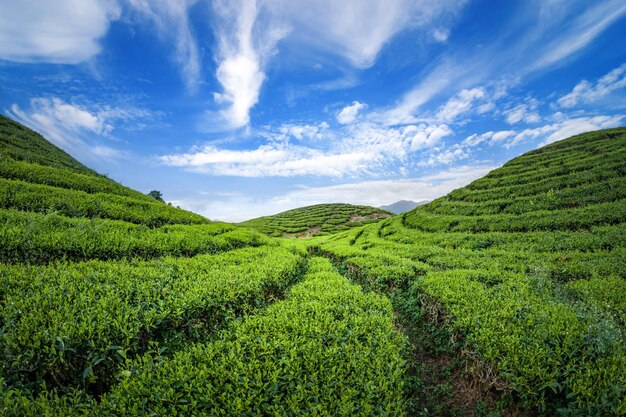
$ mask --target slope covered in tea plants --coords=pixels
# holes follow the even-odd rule
[[[411,363],[418,381],[412,393],[411,410],[417,414],[428,408],[431,412],[444,414],[458,406],[453,397],[467,396],[468,385],[494,391],[541,415],[626,415],[626,128],[620,128],[583,134],[545,146],[514,159],[466,187],[405,214],[362,228],[316,240],[312,244],[318,253],[330,257],[344,273],[369,288],[389,294],[405,323],[414,333],[429,334],[435,343],[429,347],[432,360],[420,358],[417,346]],[[453,382],[445,389],[432,373],[452,345],[462,364],[455,372],[465,375],[466,385]],[[471,398],[456,411],[469,415],[476,410],[466,407]]]
[[[262,217],[245,221],[239,225],[253,228],[263,233],[277,237],[283,236],[288,237],[294,236],[305,237],[334,233],[377,221],[389,217],[393,214],[370,206],[360,206],[338,203],[333,204],[322,204],[303,207],[283,212],[275,215]]]
[[[8,416],[56,415],[156,415],[276,413],[331,415],[402,415],[406,405],[402,397],[404,365],[401,355],[405,339],[393,326],[393,310],[384,295],[367,294],[334,271],[328,260],[310,258],[301,242],[272,239],[253,229],[215,222],[158,201],[93,172],[33,132],[3,117],[0,134],[0,387],[0,414]]]

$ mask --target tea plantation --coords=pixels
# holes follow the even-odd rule
[[[378,221],[391,216],[393,214],[377,208],[366,206],[359,206],[348,204],[335,203],[333,204],[321,204],[294,209],[271,216],[257,218],[240,223],[241,226],[253,228],[263,233],[276,237],[307,237],[331,234]]]
[[[216,222],[163,203],[93,172],[34,132],[0,116],[0,414],[8,416],[120,416],[124,415],[291,416],[369,416],[626,415],[626,127],[579,135],[524,154],[465,187],[398,217],[370,207],[339,204],[311,206],[234,225]]]
[[[357,230],[339,234],[313,243],[315,253],[330,257],[342,272],[365,287],[388,295],[412,332],[432,339],[433,349],[452,350],[456,360],[463,361],[463,376],[486,391],[499,391],[500,401],[514,401],[518,414],[522,410],[543,415],[626,415],[626,129],[622,128],[579,135],[524,154],[473,183],[403,215]],[[421,382],[411,398],[411,411],[417,415],[426,408],[457,406],[444,395],[432,395],[427,389],[440,386],[441,381],[433,381],[430,387]],[[433,371],[414,362],[417,374]]]
[[[87,168],[37,134],[2,116],[0,120],[0,393],[0,414],[8,416],[112,415],[304,415],[401,415],[406,408],[403,394],[405,337],[395,328],[393,310],[386,296],[366,292],[336,272],[327,259],[310,257],[302,243],[272,239],[255,230],[216,222],[168,205],[119,184]]]

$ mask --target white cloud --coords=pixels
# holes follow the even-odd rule
[[[325,152],[300,146],[283,144],[260,145],[257,149],[247,150],[233,150],[221,149],[209,146],[193,150],[190,154],[168,155],[159,157],[159,161],[167,165],[187,168],[197,172],[226,176],[254,177],[271,176],[287,176],[310,175],[339,177],[366,170],[373,159],[371,155],[361,151],[338,153]]]
[[[562,19],[567,17],[567,29],[561,33],[556,34],[552,42],[545,42],[545,38],[538,38],[537,42],[542,42],[541,54],[531,70],[537,69],[556,64],[587,46],[608,27],[626,13],[626,4],[621,0],[611,0],[600,2],[593,2],[575,17],[562,13],[558,16],[545,16],[542,27],[547,30],[559,26],[555,25],[555,17]],[[566,4],[560,3],[558,8],[567,11]],[[576,12],[576,2],[571,2],[572,10]],[[583,5],[590,4],[583,1]]]
[[[473,88],[471,89],[464,89],[460,91],[452,98],[447,101],[447,103],[440,108],[437,114],[437,119],[445,121],[452,121],[462,114],[466,113],[471,110],[475,101],[481,100],[486,97],[486,91],[482,88]]]
[[[215,175],[253,177],[278,176],[317,176],[340,177],[384,172],[388,165],[404,161],[410,153],[429,148],[435,145],[443,138],[451,134],[451,129],[446,125],[429,125],[425,124],[404,126],[399,128],[387,128],[365,123],[348,125],[344,130],[337,132],[325,132],[326,126],[322,125],[321,129],[310,126],[281,126],[278,132],[265,132],[261,136],[269,139],[268,143],[251,150],[223,149],[213,146],[195,147],[187,153],[161,156],[157,158],[162,164],[185,168],[193,171]],[[302,142],[307,136],[322,141],[318,143],[294,144],[291,139]]]
[[[355,101],[350,105],[345,107],[338,113],[336,117],[337,121],[341,124],[351,124],[357,119],[359,111],[366,108],[367,106],[366,104],[358,102],[359,101]]]
[[[432,33],[433,38],[438,42],[443,43],[445,43],[448,39],[450,34],[449,29],[435,29]]]
[[[390,108],[382,111],[372,113],[370,117],[374,120],[388,126],[398,125],[402,124],[415,123],[417,120],[414,114],[419,108],[440,93],[450,85],[451,81],[459,76],[458,72],[447,63],[439,65],[424,77],[420,83],[409,91],[394,105]]]
[[[149,20],[156,28],[159,37],[174,43],[175,51],[173,58],[179,66],[184,80],[188,89],[194,92],[200,80],[201,68],[198,46],[191,29],[188,16],[190,7],[194,5],[197,0],[127,0],[131,6],[145,19]]]
[[[283,142],[288,141],[293,138],[299,141],[307,140],[320,141],[329,138],[333,133],[329,130],[329,126],[327,122],[322,122],[316,125],[312,124],[301,125],[291,124],[284,124],[279,127],[276,132],[272,131],[265,132],[261,132],[262,136],[273,141],[279,141]]]
[[[538,103],[536,100],[531,99],[526,103],[521,104],[514,107],[505,111],[504,112],[506,122],[511,125],[516,124],[521,122],[530,123],[537,123],[542,119],[537,111]]]
[[[411,139],[410,146],[411,150],[417,150],[427,148],[436,144],[443,138],[452,134],[452,130],[445,124],[435,125],[430,125],[422,124],[418,126],[411,125],[404,128],[404,131],[413,134]]]
[[[224,198],[196,199],[175,201],[172,203],[214,219],[237,222],[261,216],[274,214],[294,208],[316,204],[341,202],[360,205],[380,206],[402,200],[431,200],[444,195],[455,189],[466,185],[470,182],[483,176],[496,167],[481,165],[479,166],[462,166],[413,179],[368,181],[317,187],[300,186],[297,190],[265,199],[253,198],[247,196],[235,195]]]
[[[99,41],[107,32],[111,21],[120,18],[120,8],[115,0],[83,0],[79,1],[65,0],[46,1],[36,0],[26,0],[16,1],[6,0],[0,2],[0,59],[21,62],[44,62],[68,64],[74,64],[88,60],[99,53],[101,49]]]
[[[626,63],[609,72],[598,80],[595,85],[585,80],[578,83],[571,92],[559,99],[558,104],[564,108],[570,108],[575,106],[579,103],[590,103],[598,100],[608,95],[616,90],[626,87]]]
[[[107,123],[106,119],[88,111],[82,107],[73,105],[65,102],[59,98],[54,97],[52,98],[35,98],[30,101],[31,113],[23,112],[18,106],[14,104],[11,109],[13,114],[23,121],[32,121],[35,126],[53,128],[44,130],[52,130],[51,138],[57,143],[66,144],[68,139],[72,139],[72,137],[65,137],[56,134],[56,128],[65,131],[78,132],[82,130],[89,131],[96,134],[102,134],[112,131],[112,126]]]
[[[7,113],[10,117],[39,132],[47,139],[80,159],[87,158],[106,159],[111,160],[125,156],[124,152],[100,143],[99,138],[107,138],[114,129],[114,121],[126,122],[152,116],[152,111],[132,107],[122,108],[113,108],[109,106],[95,106],[91,109],[84,106],[68,103],[57,97],[50,98],[35,98],[30,100],[30,108],[25,110],[14,104]]]
[[[438,148],[434,148],[430,154],[428,155],[428,159],[419,164],[423,166],[428,166],[449,165],[454,162],[468,158],[470,154],[467,149],[457,144],[450,147]]]
[[[218,63],[216,76],[224,91],[214,94],[216,102],[227,106],[218,113],[227,123],[226,128],[237,128],[249,124],[249,111],[257,103],[262,84],[266,77],[263,71],[263,66],[268,58],[274,53],[277,42],[286,35],[288,31],[287,27],[281,24],[277,25],[272,22],[266,22],[261,20],[256,0],[215,0],[212,5],[216,15],[215,29],[218,42],[218,51],[215,58]]]
[[[223,90],[214,94],[216,104],[224,106],[219,112],[209,112],[209,116],[216,125],[218,117],[226,123],[221,128],[237,128],[248,125],[250,118],[249,112],[258,102],[261,88],[266,78],[264,67],[276,52],[278,42],[284,39],[310,51],[334,54],[345,58],[356,68],[366,68],[372,65],[384,45],[397,33],[408,28],[429,31],[436,25],[442,31],[441,20],[460,11],[459,3],[451,0],[442,1],[428,0],[350,0],[338,2],[333,0],[267,0],[263,2],[237,0],[233,1],[215,0],[213,8],[216,14],[215,29],[219,47],[215,58],[218,64],[216,76]],[[338,87],[345,88],[347,82],[343,79]],[[348,85],[353,85],[354,81],[350,79]]]
[[[620,126],[626,117],[626,115],[618,115],[608,116],[604,115],[569,118],[558,114],[556,116],[557,121],[540,127],[525,129],[521,131],[508,130],[495,132],[491,131],[480,134],[474,134],[466,138],[461,144],[467,147],[473,147],[485,143],[492,145],[500,144],[506,148],[509,148],[523,142],[540,139],[539,147],[575,135],[586,132],[615,127]]]
[[[363,68],[370,67],[375,61],[381,49],[393,36],[410,27],[432,33],[436,27],[440,34],[445,33],[446,28],[441,26],[446,17],[456,14],[461,8],[463,4],[456,1],[414,0],[346,0],[342,1],[328,0],[269,0],[267,4],[274,14],[288,21],[294,27],[293,40],[321,50],[330,52],[346,58],[354,67]]]
[[[545,5],[549,2],[530,2],[519,12],[515,27],[524,28],[511,43],[510,32],[505,32],[501,37],[495,36],[492,44],[482,44],[474,50],[451,51],[443,55],[420,74],[418,83],[408,90],[401,98],[386,109],[370,113],[375,120],[390,126],[420,121],[418,111],[433,100],[451,93],[452,89],[469,89],[476,85],[482,85],[489,88],[505,86],[509,87],[520,82],[524,76],[558,64],[573,54],[583,50],[611,25],[626,13],[626,4],[621,0],[611,0],[591,3],[573,0],[568,2],[559,1],[549,7]],[[494,101],[488,101],[476,108],[478,114],[494,109]],[[491,99],[496,100],[503,97],[506,92],[506,87],[503,94],[494,93]],[[533,115],[530,120],[536,120],[537,116]],[[446,109],[454,113],[453,108]],[[503,43],[508,46],[503,50]],[[462,105],[462,102],[452,104]],[[564,26],[569,29],[563,31]]]

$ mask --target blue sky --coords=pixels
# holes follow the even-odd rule
[[[626,3],[622,0],[592,1],[541,0],[516,2],[427,0],[231,0],[56,0],[0,0],[0,112],[38,131],[90,167],[140,191],[161,190],[166,200],[214,219],[237,221],[314,203],[341,202],[379,206],[403,199],[434,199],[477,178],[523,152],[581,132],[626,124]]]

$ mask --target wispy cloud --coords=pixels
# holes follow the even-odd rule
[[[254,149],[239,150],[219,148],[215,146],[196,147],[183,154],[164,155],[157,158],[163,164],[214,175],[253,177],[282,176],[317,176],[338,177],[379,174],[385,175],[390,166],[404,162],[408,155],[434,146],[453,132],[446,124],[428,124],[410,125],[397,128],[388,128],[366,123],[358,123],[353,125],[347,125],[343,130],[332,132],[326,131],[328,125],[283,126],[276,131],[264,132],[261,136],[271,139],[266,143]],[[302,142],[303,138],[315,139],[322,142]]]
[[[436,116],[438,119],[449,122],[452,121],[462,114],[466,114],[473,106],[476,101],[483,100],[486,96],[486,91],[482,88],[474,88],[472,89],[464,89],[457,93],[453,98],[449,99],[447,103],[441,107]]]
[[[626,87],[626,63],[611,71],[602,77],[594,84],[588,81],[584,80],[578,83],[571,92],[558,99],[558,106],[565,108],[571,108],[580,103],[585,104],[594,102],[612,93],[614,91]]]
[[[43,0],[27,0],[23,1],[0,1],[0,59],[29,63],[40,62],[74,64],[88,60],[99,53],[101,49],[99,41],[107,32],[111,21],[118,19],[121,12],[116,0],[84,0],[80,1],[64,0],[47,1]]]
[[[474,180],[483,176],[497,166],[479,164],[470,166],[460,166],[436,172],[432,174],[410,179],[366,181],[317,187],[301,186],[292,191],[269,198],[256,198],[246,195],[215,196],[175,201],[173,204],[198,212],[212,219],[237,222],[261,216],[274,214],[287,210],[308,205],[340,202],[363,205],[379,206],[402,200],[431,200],[446,194],[454,189],[464,186]]]
[[[480,134],[472,134],[462,141],[461,145],[465,147],[474,147],[482,144],[499,145],[509,148],[518,144],[531,141],[538,141],[538,147],[578,134],[597,130],[620,126],[626,117],[626,115],[614,115],[610,116],[604,115],[576,117],[569,117],[558,113],[552,118],[557,120],[552,123],[535,128],[530,128],[519,131],[514,130],[494,131],[490,131]]]
[[[458,144],[453,144],[455,145],[444,147],[437,147],[433,148],[424,161],[418,165],[432,167],[442,165],[449,165],[458,161],[466,159],[471,155],[467,148]]]
[[[556,2],[548,2],[544,7],[553,3],[563,11],[557,15],[550,14],[543,19],[541,29],[545,32],[559,28],[559,33],[549,42],[545,42],[545,36],[536,40],[538,44],[542,44],[541,53],[531,70],[535,70],[556,64],[575,53],[585,48],[607,28],[626,13],[626,3],[620,0],[609,0],[590,3],[585,1],[579,2],[573,1],[568,4],[560,1]],[[561,32],[561,26],[555,26],[554,18],[568,19],[567,29]],[[585,6],[584,10],[580,10],[580,4]],[[577,16],[571,15],[577,12]]]
[[[539,104],[537,100],[533,99],[529,99],[526,103],[520,104],[509,109],[504,111],[505,119],[507,123],[513,125],[522,122],[529,124],[538,123],[541,119],[537,109]]]
[[[143,19],[148,21],[156,27],[158,36],[162,39],[173,43],[175,51],[172,57],[179,66],[184,81],[189,91],[194,92],[197,88],[201,78],[201,69],[199,49],[189,22],[189,10],[198,0],[127,0],[130,5]]]
[[[249,111],[258,101],[261,87],[266,77],[263,68],[267,60],[275,51],[276,43],[288,33],[287,26],[264,22],[259,19],[259,12],[256,0],[215,0],[213,8],[217,16],[215,23],[215,29],[218,40],[218,52],[216,58],[218,64],[216,76],[223,89],[222,92],[213,94],[217,104],[227,106],[218,113],[225,122],[224,128],[238,128],[249,124]],[[208,113],[214,118],[214,113]]]
[[[412,28],[441,38],[441,33],[447,30],[445,20],[459,12],[464,2],[452,1],[416,0],[346,0],[342,1],[326,0],[271,0],[267,3],[273,14],[282,18],[291,23],[294,29],[292,38],[294,42],[303,43],[309,46],[345,58],[356,68],[367,68],[373,64],[384,45],[399,32],[408,28]],[[435,29],[440,31],[435,35]]]
[[[522,79],[533,73],[546,71],[586,48],[612,24],[626,14],[626,4],[619,0],[598,1],[592,5],[584,1],[556,1],[529,3],[516,16],[509,26],[523,28],[514,38],[507,32],[498,33],[486,44],[481,44],[477,47],[464,45],[464,49],[450,49],[439,57],[418,77],[419,81],[394,103],[385,109],[374,110],[371,117],[390,126],[416,122],[424,118],[424,113],[428,113],[427,105],[440,98],[451,97],[438,116],[448,119],[469,109],[472,101],[481,97],[453,97],[463,91],[465,96],[479,88],[494,91],[483,110],[493,108],[493,101],[503,97],[510,88],[521,83]],[[523,116],[534,123],[535,115],[526,111]],[[521,114],[521,109],[512,117],[511,122]],[[568,29],[563,31],[565,25]]]
[[[291,42],[322,54],[332,54],[346,59],[351,66],[358,68],[368,68],[373,64],[384,45],[400,31],[410,28],[430,33],[434,27],[441,28],[443,18],[458,13],[460,7],[459,2],[426,0],[415,1],[405,0],[351,0],[339,2],[331,0],[316,1],[312,0],[268,0],[263,2],[238,0],[234,1],[216,0],[212,5],[217,17],[214,24],[219,46],[215,58],[218,65],[215,75],[223,90],[213,95],[217,104],[223,106],[219,111],[209,111],[208,116],[216,126],[227,129],[239,128],[250,124],[250,110],[257,104],[262,86],[266,78],[265,67],[276,53],[279,41]],[[336,82],[317,85],[321,89],[343,88],[354,84],[354,78],[341,78]]]
[[[124,151],[115,148],[105,143],[118,122],[124,123],[153,116],[153,113],[147,110],[133,107],[92,106],[93,108],[66,102],[57,97],[45,98],[31,98],[29,109],[22,109],[16,103],[7,111],[8,115],[43,135],[57,145],[80,159],[103,159],[112,160],[120,158],[125,155]]]

